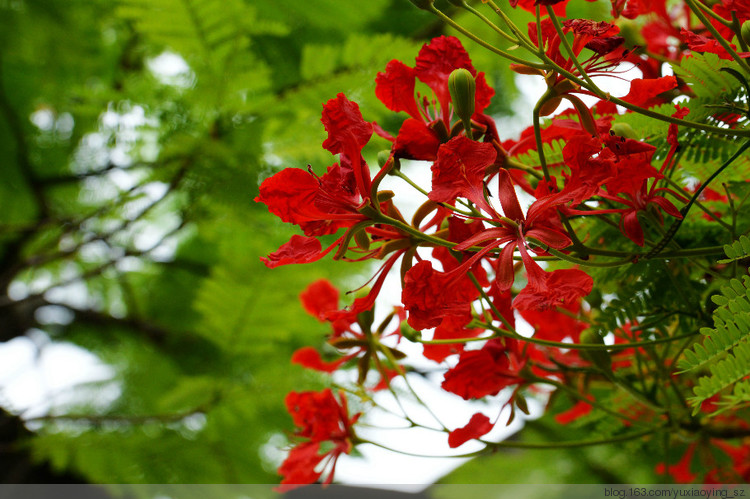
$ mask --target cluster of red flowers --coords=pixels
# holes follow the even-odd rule
[[[511,388],[510,406],[526,410],[521,390],[541,381],[569,383],[559,366],[584,369],[605,364],[612,372],[630,367],[636,348],[622,349],[615,353],[556,348],[555,343],[596,343],[580,339],[587,326],[590,305],[583,302],[594,286],[593,278],[577,265],[545,270],[537,261],[558,259],[581,263],[582,240],[571,228],[570,221],[605,217],[619,225],[623,245],[645,246],[644,220],[659,227],[684,216],[678,207],[687,205],[686,191],[661,182],[674,166],[678,147],[678,124],[669,125],[668,154],[657,158],[656,147],[622,126],[613,125],[623,109],[579,82],[594,75],[614,75],[623,62],[635,63],[642,73],[619,103],[636,109],[669,102],[681,83],[673,76],[661,76],[661,61],[678,61],[691,52],[705,52],[732,59],[719,35],[731,40],[727,26],[715,18],[734,19],[740,23],[750,19],[750,3],[743,0],[714,2],[712,24],[700,24],[682,4],[670,8],[667,1],[612,0],[612,23],[570,18],[557,26],[549,15],[529,24],[528,39],[550,60],[547,70],[533,63],[512,65],[519,74],[542,76],[548,89],[538,108],[539,116],[552,115],[564,100],[573,105],[541,126],[530,127],[516,140],[502,138],[487,111],[494,93],[457,38],[442,36],[423,46],[413,67],[393,59],[376,78],[375,94],[389,110],[407,115],[395,136],[363,118],[358,105],[340,94],[323,105],[322,122],[328,135],[322,146],[339,159],[320,177],[311,169],[286,168],[262,182],[257,200],[283,221],[299,226],[302,232],[262,260],[268,267],[317,261],[332,252],[338,260],[383,260],[369,291],[347,308],[340,308],[338,291],[326,281],[316,282],[301,295],[304,309],[333,328],[328,343],[342,354],[328,363],[312,346],[298,350],[292,361],[328,373],[356,364],[359,384],[371,391],[387,387],[394,377],[405,375],[398,346],[402,336],[424,342],[424,358],[448,365],[441,388],[466,399],[481,399]],[[279,469],[286,485],[319,481],[327,460],[333,463],[357,442],[343,393],[337,398],[328,390],[318,393],[291,393],[286,400],[301,439]],[[386,175],[400,175],[405,159],[431,162],[432,181],[424,203],[407,223],[392,192],[379,189]],[[373,327],[373,307],[386,275],[400,259],[403,303],[378,326]],[[447,433],[451,448],[487,434],[496,424],[479,412],[463,427]],[[644,50],[627,49],[616,19],[643,19]],[[562,140],[562,162],[528,166],[520,158]],[[365,161],[362,151],[376,134],[393,144],[375,170]],[[595,401],[587,394],[570,410],[556,417],[564,425],[590,412]],[[554,14],[564,17],[567,1],[517,0],[510,3],[531,11],[554,4]],[[747,448],[726,445],[738,475],[747,479]],[[533,343],[515,333],[516,317],[521,317],[534,328]],[[639,341],[629,324],[615,334],[617,343]],[[662,467],[679,479],[690,479],[680,466]],[[687,109],[675,104],[673,118],[686,117]],[[465,348],[467,341],[485,338],[478,348]],[[582,96],[600,98],[592,107],[583,103]],[[422,340],[420,332],[432,329],[431,340]],[[521,204],[524,197],[534,199],[525,210]],[[338,237],[326,247],[320,241]],[[623,414],[625,424],[635,416]],[[691,461],[692,447],[683,458]],[[585,49],[589,59],[578,60]],[[658,420],[658,414],[639,416]],[[329,442],[324,453],[320,442]]]

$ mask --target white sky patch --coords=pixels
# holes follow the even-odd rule
[[[4,343],[0,351],[0,399],[5,407],[14,412],[22,414],[24,418],[32,418],[47,414],[59,405],[81,402],[81,399],[70,389],[79,384],[113,379],[114,371],[105,365],[89,352],[74,345],[66,343],[52,343],[45,333],[35,329],[28,337],[19,337]],[[110,398],[106,403],[112,402]]]
[[[181,88],[191,88],[195,83],[195,76],[186,61],[179,55],[169,51],[165,51],[159,55],[147,61],[147,66],[154,76],[163,84]]]

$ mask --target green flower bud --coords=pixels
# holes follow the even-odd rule
[[[639,137],[630,125],[626,123],[614,123],[611,128],[611,133],[614,135],[630,139],[639,140]]]
[[[452,99],[455,112],[462,120],[471,118],[474,113],[476,86],[475,80],[471,73],[465,69],[461,68],[455,70],[450,74],[448,82],[450,94]]]
[[[370,249],[370,240],[368,235],[364,228],[354,233],[354,239],[358,246],[360,248],[366,251]]]
[[[377,157],[378,163],[381,168],[384,167],[388,160],[390,159],[391,155],[391,151],[389,150],[382,150],[378,153]]]
[[[471,122],[471,117],[474,113],[475,105],[476,83],[474,78],[468,70],[462,68],[454,70],[450,75],[448,82],[449,90],[452,100],[455,113],[461,119],[468,137],[472,139]]]
[[[403,322],[400,327],[400,332],[402,336],[408,340],[413,342],[417,342],[421,340],[421,332],[416,330],[412,328],[405,322]]]
[[[431,10],[432,5],[434,2],[434,0],[410,0],[414,5],[420,9],[425,10]]]
[[[750,45],[750,20],[746,20],[742,25],[741,28],[740,35],[742,39],[746,44]]]

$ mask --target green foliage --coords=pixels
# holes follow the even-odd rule
[[[548,166],[563,165],[563,155],[562,150],[565,146],[565,142],[559,139],[555,139],[551,141],[543,144],[543,150],[546,162]],[[520,154],[515,157],[516,160],[527,166],[535,167],[540,167],[539,156],[535,150],[529,152]]]
[[[95,483],[269,483],[277,481],[274,458],[263,450],[269,440],[291,426],[283,401],[286,391],[321,387],[320,378],[288,362],[295,348],[321,340],[329,330],[301,310],[298,293],[314,279],[339,275],[330,265],[270,271],[258,260],[292,235],[254,202],[258,180],[282,162],[324,168],[335,160],[321,149],[320,104],[342,91],[360,102],[369,119],[382,121],[385,111],[374,97],[374,75],[392,58],[413,58],[424,18],[411,12],[393,24],[391,0],[352,5],[330,0],[276,2],[269,0],[132,0],[58,3],[47,0],[0,2],[0,156],[4,168],[0,188],[0,341],[43,335],[50,344],[72,344],[93,355],[111,370],[111,378],[72,387],[70,400],[53,404],[47,415],[27,424],[34,430],[24,445],[38,462],[49,462],[57,473],[70,471]],[[39,320],[41,307],[58,307],[68,319]],[[8,287],[25,290],[27,297],[8,296]],[[180,71],[175,76],[164,64],[165,54]]]
[[[711,300],[719,306],[713,313],[714,328],[701,328],[702,342],[695,344],[691,350],[686,350],[678,365],[682,372],[691,371],[702,372],[708,370],[709,374],[700,376],[694,390],[695,396],[690,399],[696,414],[704,401],[734,385],[735,389],[730,398],[724,400],[724,407],[728,408],[737,404],[749,402],[747,387],[747,381],[737,384],[741,380],[750,375],[750,324],[750,276],[745,276],[743,280],[733,279],[725,286],[721,287],[721,294],[714,295]]]
[[[717,102],[723,94],[736,92],[742,86],[736,79],[720,69],[731,66],[728,62],[711,53],[692,53],[690,57],[683,57],[680,62],[671,65],[675,75],[688,85],[698,98]]]
[[[724,252],[728,258],[720,260],[717,263],[728,263],[750,257],[750,238],[742,234],[738,239],[731,244],[724,245]]]

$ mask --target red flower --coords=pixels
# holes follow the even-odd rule
[[[263,181],[255,201],[265,203],[271,212],[286,222],[298,225],[307,236],[317,237],[335,233],[342,228],[350,229],[358,223],[370,219],[361,213],[366,206],[372,207],[372,197],[373,183],[368,166],[361,156],[361,151],[373,132],[373,126],[362,118],[357,104],[349,100],[342,94],[323,105],[322,121],[329,135],[322,145],[334,154],[340,154],[340,162],[331,166],[323,176],[316,175],[309,167],[307,171],[288,167]],[[297,236],[296,240],[291,241],[266,258],[260,258],[270,267],[294,263],[307,263],[319,259],[334,247],[349,241],[350,237],[341,238],[324,252],[320,252],[320,243],[311,238],[301,239]],[[357,229],[376,233],[380,241],[390,237],[403,237],[396,231],[381,230],[377,226]],[[400,216],[390,201],[383,201],[376,207],[393,216]],[[362,259],[373,257],[378,251],[371,251]],[[381,170],[375,184],[388,170]]]
[[[310,170],[287,168],[267,179],[260,185],[260,194],[254,201],[265,203],[270,211],[286,222],[299,225],[308,237],[330,234],[342,227],[348,227],[359,221],[367,219],[358,211],[370,197],[371,180],[368,167],[361,158],[361,150],[367,142],[372,132],[372,125],[364,121],[356,104],[350,101],[342,94],[329,101],[324,105],[322,121],[329,135],[323,144],[325,148],[335,154],[340,154],[340,164],[335,164],[320,178]]]
[[[570,239],[558,228],[559,222],[554,208],[566,200],[561,194],[554,194],[543,197],[532,204],[525,217],[522,211],[509,174],[506,170],[500,170],[498,175],[499,179],[499,197],[505,216],[497,220],[498,227],[489,228],[465,240],[452,249],[462,251],[476,245],[483,245],[481,251],[467,261],[462,267],[466,267],[491,249],[504,245],[497,260],[496,282],[500,290],[507,290],[513,285],[515,271],[513,261],[514,250],[518,248],[528,275],[528,284],[514,302],[513,306],[520,309],[525,308],[545,309],[569,302],[586,295],[591,291],[593,282],[589,276],[580,270],[557,270],[552,273],[545,272],[529,255],[526,248],[528,238],[532,238],[555,249],[562,249],[570,245]]]
[[[450,448],[455,448],[460,446],[467,441],[475,439],[490,432],[494,426],[486,415],[479,413],[475,413],[465,427],[454,429],[449,434],[448,441]]]
[[[284,491],[302,485],[316,482],[324,472],[318,466],[325,461],[324,467],[330,465],[331,469],[324,483],[331,483],[335,469],[336,461],[340,455],[351,451],[356,438],[352,427],[361,414],[349,417],[346,400],[341,391],[338,401],[329,388],[321,392],[290,392],[286,398],[286,407],[298,429],[293,435],[304,440],[292,449],[278,471],[283,476],[281,490]],[[320,455],[321,442],[329,442],[333,447],[326,452]]]
[[[458,364],[445,374],[442,388],[461,397],[466,400],[475,399],[480,399],[486,396],[498,394],[503,388],[521,383],[524,379],[518,376],[521,367],[514,353],[507,350],[502,344],[495,340],[490,340],[479,350],[464,351],[459,358]]]
[[[634,79],[631,83],[630,89],[628,94],[622,98],[622,100],[641,107],[650,107],[656,104],[663,103],[663,99],[657,98],[661,94],[677,87],[677,79],[673,76],[664,76],[664,77],[652,79]]]
[[[434,270],[430,261],[422,261],[413,266],[405,275],[402,296],[402,302],[408,313],[408,324],[415,329],[420,330],[439,326],[445,318],[449,318],[463,325],[471,321],[471,302],[478,296],[478,292],[463,271],[463,266],[447,273]]]
[[[497,153],[492,144],[475,142],[464,136],[458,136],[441,145],[438,151],[437,159],[432,166],[432,190],[429,195],[430,200],[441,202],[454,203],[457,197],[466,198],[490,214],[495,213],[484,198],[484,180],[486,169],[496,161]]]
[[[525,309],[520,311],[521,316],[534,328],[534,337],[536,338],[560,342],[568,338],[577,343],[581,332],[588,327],[586,323],[569,316],[554,309],[539,310],[533,309]],[[561,307],[572,313],[577,313],[580,309],[580,299],[566,303]]]
[[[690,466],[696,446],[696,443],[692,443],[687,448],[682,458],[676,464],[667,466],[663,463],[657,464],[655,471],[660,474],[669,473],[673,478],[676,483],[690,483],[694,481],[697,475],[690,470]]]
[[[514,307],[520,310],[528,309],[543,310],[565,305],[576,301],[590,293],[593,287],[593,279],[583,271],[576,269],[567,269],[555,270],[550,273],[539,268],[527,254],[524,249],[520,248],[521,254],[529,274],[529,283],[514,300]],[[530,276],[535,273],[534,279]]]
[[[397,344],[400,340],[400,325],[405,318],[405,311],[400,307],[396,307],[377,329],[374,333],[370,324],[363,320],[363,311],[365,316],[372,316],[372,305],[370,297],[358,298],[350,309],[339,310],[339,291],[324,279],[312,283],[300,296],[303,305],[308,312],[322,321],[326,321],[331,324],[333,331],[328,340],[329,344],[338,350],[347,351],[341,358],[330,362],[324,361],[318,351],[309,346],[303,347],[294,352],[291,362],[307,368],[328,373],[334,372],[351,359],[359,357],[361,361],[358,365],[360,376],[360,383],[364,381],[370,369],[370,363],[373,357],[382,381],[387,381],[394,376],[377,359],[378,354],[386,350],[392,355],[402,358],[403,354],[394,348],[371,341],[370,335],[376,335],[380,338],[392,336],[396,339]],[[387,328],[394,318],[397,319],[395,327],[388,332]],[[376,284],[375,295],[380,288]]]
[[[458,39],[454,37],[440,36],[422,47],[416,59],[416,66],[412,68],[396,60],[389,61],[384,72],[377,73],[375,94],[387,108],[395,112],[405,111],[410,117],[402,125],[393,147],[394,152],[397,156],[411,159],[434,160],[440,143],[448,140],[451,127],[450,121],[452,114],[451,99],[448,87],[448,78],[453,70],[462,68],[468,70],[476,79],[475,117],[481,116],[495,92],[487,85],[484,74],[475,70],[468,55]],[[430,103],[428,98],[415,91],[417,80],[427,85],[437,100]]]
[[[291,264],[310,263],[318,260],[331,251],[334,247],[340,243],[341,239],[338,240],[332,245],[323,251],[318,239],[311,237],[306,237],[297,235],[293,235],[289,241],[281,246],[277,251],[272,253],[265,257],[260,258],[268,268],[274,268],[279,266]]]
[[[321,321],[325,320],[331,312],[337,311],[339,306],[339,292],[327,279],[321,279],[309,285],[300,295],[300,300],[308,313]]]

